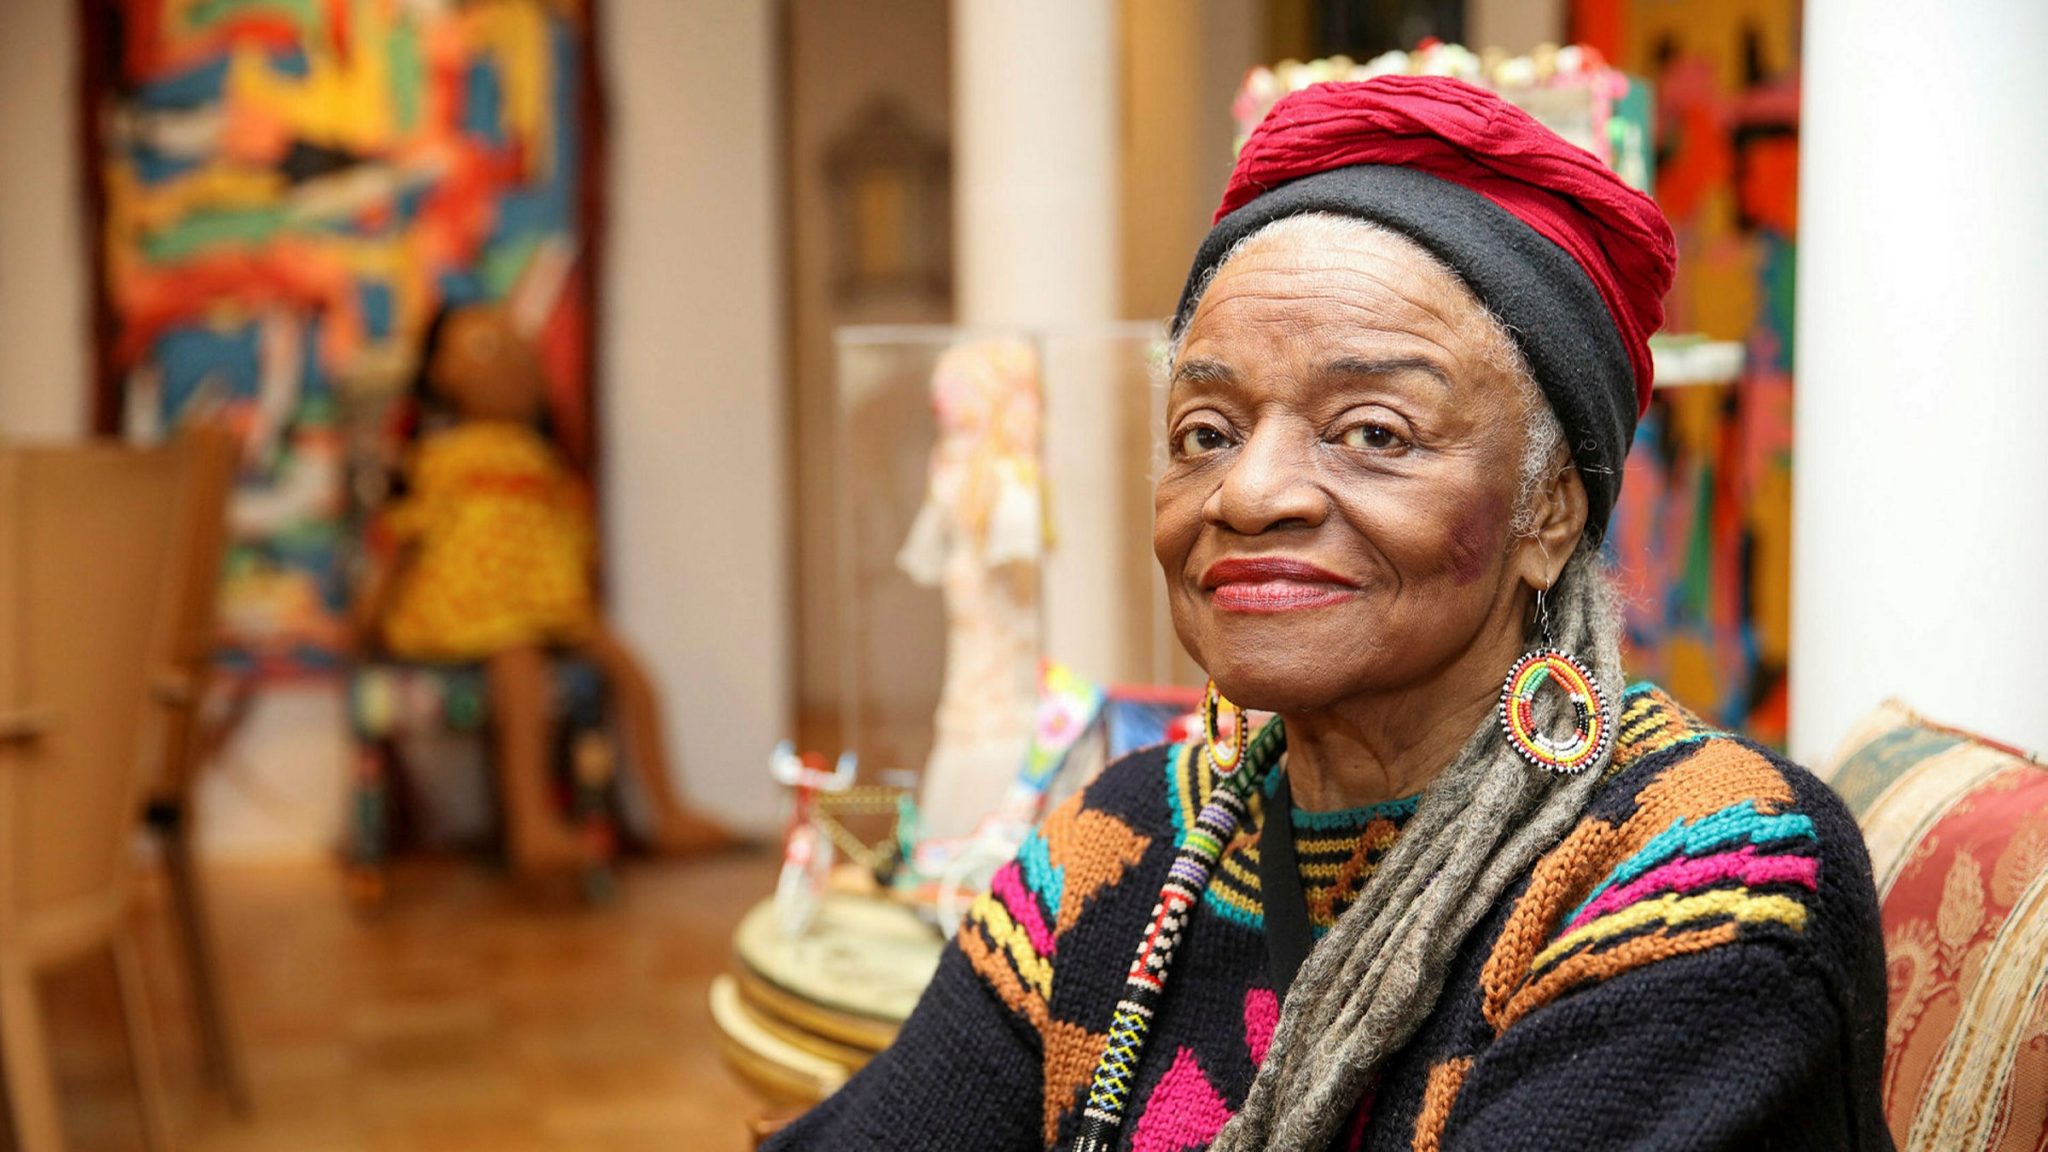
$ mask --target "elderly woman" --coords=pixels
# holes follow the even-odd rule
[[[1395,77],[1314,88],[1282,100],[1247,144],[1174,318],[1166,468],[1157,485],[1154,540],[1183,642],[1212,678],[1207,739],[1123,760],[1051,817],[976,906],[895,1046],[771,1145],[779,1149],[1322,1149],[1889,1148],[1877,1101],[1886,985],[1872,880],[1857,828],[1825,787],[1765,749],[1707,727],[1648,684],[1624,690],[1614,593],[1598,555],[1631,434],[1652,385],[1648,345],[1673,268],[1672,233],[1652,203],[1512,106],[1455,80]],[[1231,702],[1278,714],[1255,736]]]

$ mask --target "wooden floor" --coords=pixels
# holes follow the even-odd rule
[[[730,932],[745,909],[771,890],[776,860],[758,851],[695,863],[628,862],[612,905],[587,908],[570,891],[515,893],[501,875],[478,863],[439,861],[407,865],[388,911],[367,919],[348,909],[337,874],[325,868],[211,870],[213,910],[255,1097],[255,1116],[239,1122],[199,1080],[197,1044],[158,892],[146,893],[152,1000],[167,1066],[177,1147],[185,1152],[435,1152],[552,1150],[737,1152],[749,1146],[744,1124],[759,1106],[721,1064],[705,1003],[709,981],[727,965]],[[141,1148],[141,1135],[129,1090],[110,965],[88,961],[45,982],[44,992],[73,1152]]]

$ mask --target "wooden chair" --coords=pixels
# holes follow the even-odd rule
[[[162,1088],[132,917],[132,849],[143,785],[145,703],[152,672],[169,649],[176,520],[185,462],[176,451],[94,446],[0,450],[0,847],[0,1058],[19,1152],[60,1152],[64,1144],[36,982],[44,970],[103,949],[112,952],[146,1138],[153,1151],[168,1147]]]
[[[249,1090],[225,1004],[194,846],[193,793],[199,771],[208,763],[244,714],[252,694],[247,683],[234,685],[223,707],[214,698],[219,568],[227,540],[227,504],[233,488],[239,452],[236,436],[225,424],[189,424],[181,434],[179,451],[186,456],[187,474],[176,519],[173,606],[167,659],[150,680],[156,724],[151,740],[157,761],[145,815],[161,846],[166,877],[176,915],[206,1067],[238,1116],[249,1111]]]

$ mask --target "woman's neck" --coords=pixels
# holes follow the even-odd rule
[[[1307,811],[1336,811],[1412,796],[1423,790],[1443,771],[1498,706],[1500,680],[1515,657],[1511,645],[1482,645],[1422,684],[1398,691],[1354,698],[1315,711],[1283,715],[1287,740],[1287,775],[1294,805]]]

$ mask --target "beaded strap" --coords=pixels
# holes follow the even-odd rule
[[[1128,973],[1124,994],[1113,1013],[1105,1049],[1094,1074],[1078,1132],[1068,1152],[1111,1152],[1125,1117],[1132,1085],[1172,964],[1190,917],[1225,850],[1250,813],[1248,797],[1257,789],[1285,746],[1283,724],[1275,718],[1254,737],[1238,771],[1217,779],[1211,796],[1182,840]],[[1199,744],[1187,744],[1177,755],[1200,754]]]

